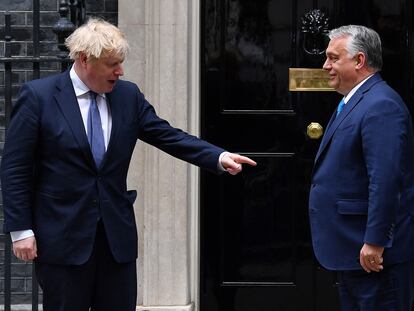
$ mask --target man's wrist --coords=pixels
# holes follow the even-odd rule
[[[30,229],[26,230],[24,230],[14,231],[10,232],[10,234],[12,242],[14,242],[28,238],[34,236],[34,232]]]
[[[221,153],[219,157],[218,164],[217,163],[218,170],[223,172],[227,170],[223,167],[221,162],[223,157],[230,152],[225,151]]]

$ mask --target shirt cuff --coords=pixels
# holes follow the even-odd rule
[[[25,230],[15,231],[10,232],[10,234],[12,242],[14,242],[25,239],[29,237],[30,237],[34,236],[34,232],[30,229],[29,230]]]
[[[230,152],[224,151],[226,152],[223,152],[220,154],[217,166],[219,171],[225,172],[227,170],[222,166],[221,161],[224,155],[228,154]]]

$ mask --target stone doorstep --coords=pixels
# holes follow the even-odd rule
[[[32,311],[32,305],[30,304],[12,304],[11,306],[11,310],[14,311]],[[4,311],[4,304],[0,305],[0,311]],[[38,310],[41,311],[43,310],[41,304],[38,305]]]
[[[192,302],[191,304],[183,306],[137,306],[137,307],[136,311],[193,311],[194,309],[194,305]]]
[[[137,306],[136,311],[193,311],[193,304],[189,304],[191,305],[183,306],[160,306],[162,307],[156,306],[147,307],[141,306]],[[11,310],[16,311],[32,311],[32,305],[30,304],[12,304],[11,306]],[[43,311],[41,303],[38,307],[38,311]],[[0,305],[0,311],[4,311],[4,305]]]

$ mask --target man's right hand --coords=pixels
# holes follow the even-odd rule
[[[27,238],[13,242],[13,252],[16,257],[24,261],[34,260],[37,256],[37,251],[36,240],[34,236],[32,236]]]

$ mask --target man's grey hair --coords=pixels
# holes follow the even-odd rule
[[[366,58],[367,66],[377,71],[381,70],[383,62],[382,59],[382,54],[381,41],[380,37],[376,31],[367,27],[358,25],[347,25],[331,30],[328,35],[331,40],[342,37],[349,37],[347,45],[347,51],[353,58],[358,52],[362,52]]]
[[[66,39],[65,43],[69,50],[69,57],[74,60],[78,59],[81,53],[85,53],[88,58],[91,57],[98,60],[102,56],[114,54],[125,59],[129,46],[125,36],[117,27],[101,19],[90,17],[87,22],[78,28]]]

